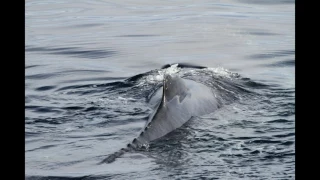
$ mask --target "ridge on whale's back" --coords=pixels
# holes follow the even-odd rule
[[[203,84],[190,80],[177,77],[178,76],[165,75],[162,90],[162,97],[157,109],[150,117],[145,127],[144,136],[139,137],[140,145],[156,139],[165,135],[173,130],[182,126],[186,122],[193,116],[199,116],[210,113],[217,109],[219,105],[211,89]]]
[[[126,148],[135,149],[144,146],[150,142],[166,135],[167,134],[180,127],[190,119],[194,116],[201,116],[212,112],[219,107],[218,102],[214,95],[212,90],[208,87],[200,83],[190,80],[181,78],[177,76],[173,76],[165,73],[163,80],[163,86],[159,92],[163,91],[161,99],[155,107],[154,111],[149,117],[149,119],[138,137],[136,138],[124,148],[110,155],[104,160],[102,162],[110,163],[120,156],[125,152],[130,150]]]

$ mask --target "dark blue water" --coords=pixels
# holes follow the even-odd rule
[[[294,1],[251,1],[247,0],[215,1],[163,1],[159,2],[122,0],[118,1],[32,0],[26,2],[25,93],[25,166],[27,179],[295,179],[295,22]],[[184,126],[149,144],[149,148],[128,152],[111,164],[97,164],[108,155],[124,147],[138,135],[153,110],[148,102],[153,93],[162,86],[163,74],[171,74],[202,83],[213,89],[222,105],[217,111],[207,115],[190,119]]]

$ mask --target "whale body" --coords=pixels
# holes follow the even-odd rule
[[[127,145],[128,146],[110,155],[100,163],[112,163],[116,158],[121,156],[124,152],[141,147],[152,141],[162,137],[185,124],[190,119],[194,116],[200,116],[214,112],[215,110],[219,108],[219,103],[215,96],[214,92],[208,87],[203,84],[191,80],[178,77],[179,76],[164,75],[162,88],[160,88],[150,100],[150,103],[154,105],[155,111],[150,116],[145,126],[137,138],[134,138],[132,142]],[[163,93],[160,101],[159,99],[159,94]]]

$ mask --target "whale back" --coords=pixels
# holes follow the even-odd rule
[[[128,151],[148,144],[149,142],[162,137],[180,127],[194,116],[199,116],[211,113],[219,107],[219,103],[215,97],[214,92],[208,87],[200,83],[190,80],[181,78],[177,76],[165,75],[163,81],[163,86],[155,94],[150,101],[155,110],[150,116],[145,126],[137,138],[134,138],[132,142],[126,145],[128,146],[110,155],[100,163],[110,163],[123,154]],[[158,101],[159,95],[162,91],[161,101]]]
[[[136,138],[132,144],[135,147],[139,145],[142,145],[159,138],[182,126],[185,123],[194,116],[199,116],[210,113],[218,108],[218,103],[211,89],[203,84],[190,80],[181,78],[177,76],[165,75],[163,80],[162,95],[161,102],[159,102],[156,110],[149,118],[144,128],[140,134],[138,138]]]

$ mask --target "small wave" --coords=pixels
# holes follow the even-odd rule
[[[39,87],[34,90],[38,91],[45,91],[50,90],[56,88],[56,86],[41,86],[43,87]]]
[[[265,123],[273,123],[271,124],[276,123],[284,123],[293,122],[285,119],[277,119],[275,120],[268,121]]]
[[[36,151],[37,150],[47,149],[58,146],[56,145],[44,145],[46,146],[42,146],[37,148],[26,150],[26,152]]]
[[[276,144],[281,143],[281,141],[275,140],[265,140],[259,139],[261,140],[252,140],[245,143],[248,144]]]
[[[279,138],[288,137],[292,137],[293,136],[294,138],[295,134],[296,133],[284,133],[286,134],[281,134],[273,135],[273,137]]]
[[[28,52],[40,52],[49,54],[66,55],[74,57],[82,58],[86,58],[95,59],[104,58],[112,56],[115,54],[117,54],[117,52],[113,50],[107,50],[91,49],[89,50],[83,49],[76,47],[66,47],[62,48],[50,47],[29,47],[25,49]]]

